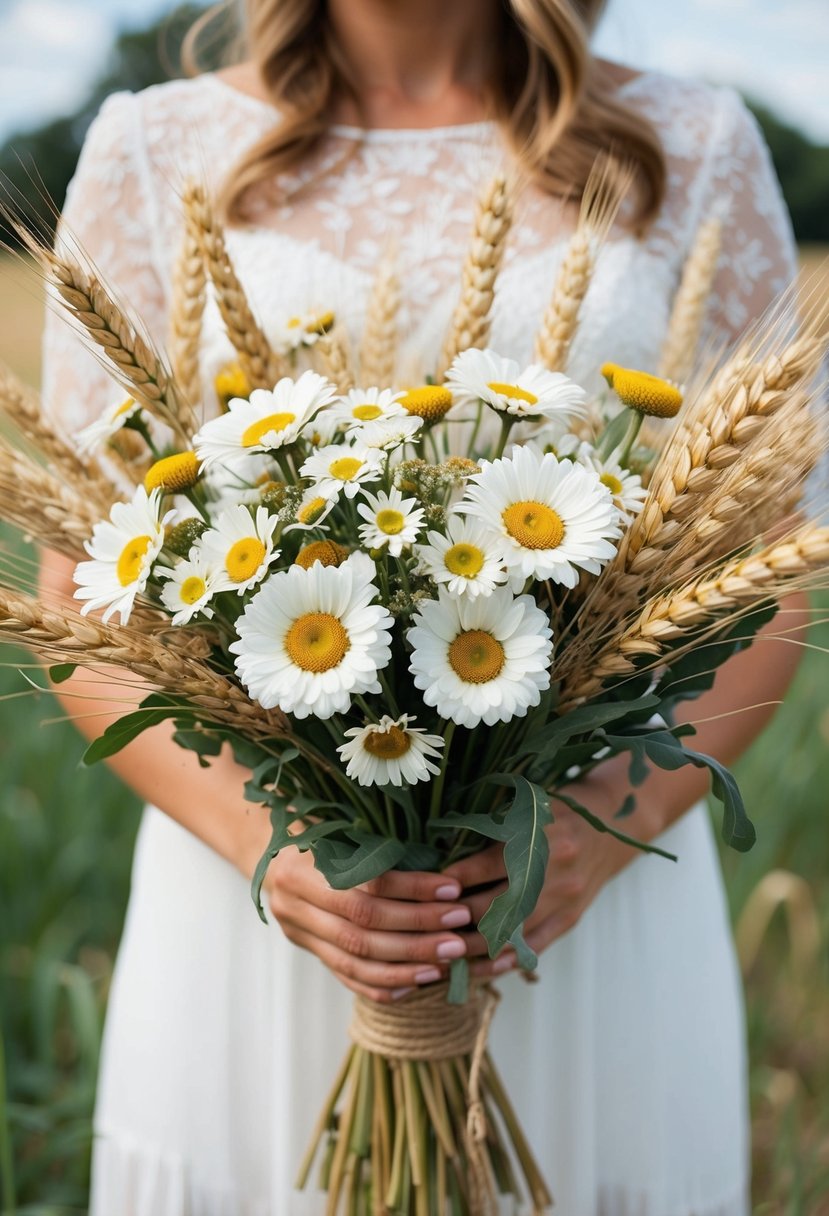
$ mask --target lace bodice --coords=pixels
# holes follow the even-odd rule
[[[334,310],[358,336],[377,259],[393,244],[402,287],[400,377],[411,381],[433,367],[459,291],[460,272],[479,190],[508,157],[495,123],[439,129],[360,131],[337,125],[295,181],[305,187],[295,202],[259,211],[252,226],[230,230],[231,254],[264,326],[299,313]],[[661,216],[642,240],[617,226],[601,252],[568,365],[569,374],[589,388],[597,387],[597,368],[606,360],[652,369],[663,341],[672,296],[697,225],[715,209],[725,216],[723,255],[707,317],[707,328],[720,340],[736,335],[793,278],[796,266],[791,230],[767,151],[753,119],[736,93],[646,72],[620,86],[626,100],[654,122],[662,135],[668,163],[668,190]],[[180,238],[179,192],[188,177],[216,184],[246,147],[280,119],[276,110],[209,75],[109,97],[90,129],[66,203],[61,239],[80,245],[158,342],[165,342],[171,271]],[[500,352],[526,361],[575,217],[575,208],[529,188],[521,197],[496,295],[490,344]],[[120,391],[58,315],[49,315],[45,336],[44,398],[72,431],[99,413]],[[232,356],[213,305],[205,315],[205,362],[209,373]]]

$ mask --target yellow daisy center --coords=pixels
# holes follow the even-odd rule
[[[244,371],[239,363],[229,363],[222,368],[215,377],[214,385],[217,395],[225,405],[232,398],[248,398],[252,392],[252,387]]]
[[[483,630],[472,630],[459,633],[449,646],[448,659],[451,666],[460,679],[467,683],[480,684],[493,680],[500,674],[505,662],[505,654],[502,644],[490,633]]]
[[[299,328],[301,324],[301,320],[298,316],[294,316],[287,321],[286,327],[290,329],[294,329]]]
[[[332,311],[328,311],[313,318],[306,324],[305,329],[306,333],[325,334],[333,327],[335,319],[335,315]]]
[[[260,443],[264,435],[273,432],[279,432],[285,429],[296,420],[296,415],[290,412],[272,413],[247,427],[241,436],[241,443],[243,447],[251,447]]]
[[[365,403],[354,407],[352,411],[352,416],[359,421],[371,421],[376,419],[382,415],[382,410],[377,404]]]
[[[317,496],[310,500],[298,509],[297,514],[297,521],[304,524],[312,524],[318,519],[327,504],[327,500],[321,496]]]
[[[113,417],[116,418],[120,417],[129,411],[135,404],[134,398],[127,398],[117,409]]]
[[[145,475],[144,484],[148,493],[157,488],[170,492],[182,491],[195,485],[199,476],[199,461],[194,451],[186,451],[160,459],[153,464]]]
[[[499,396],[519,400],[531,405],[537,404],[538,400],[537,396],[517,385],[498,382],[489,382],[487,386],[490,390]]]
[[[421,417],[427,423],[434,423],[441,420],[452,406],[452,395],[449,390],[441,386],[427,385],[410,389],[401,400],[402,405],[410,415]]]
[[[375,518],[376,525],[380,531],[388,535],[398,535],[403,529],[405,525],[405,516],[400,511],[389,508],[386,508],[379,511]]]
[[[197,576],[193,575],[186,578],[182,583],[180,589],[180,599],[184,604],[191,605],[198,601],[206,593],[206,584],[204,580]]]
[[[331,540],[319,540],[311,543],[301,549],[297,555],[294,564],[307,570],[316,562],[320,562],[323,566],[339,566],[348,555],[348,550],[344,547]]]
[[[387,730],[370,732],[363,741],[363,748],[371,755],[384,760],[392,760],[400,758],[411,749],[411,737],[397,725],[392,725]]]
[[[531,500],[513,503],[502,512],[502,520],[509,535],[525,548],[543,550],[558,548],[566,534],[564,524],[559,515],[546,504]]]
[[[285,636],[285,648],[292,662],[303,670],[321,674],[335,667],[340,663],[350,647],[349,637],[341,622],[331,614],[315,612],[304,614],[295,621]]]
[[[241,583],[252,577],[259,568],[266,556],[266,546],[255,536],[240,539],[234,543],[228,551],[225,558],[225,567],[229,576],[234,582]]]
[[[329,466],[329,474],[334,478],[343,482],[353,480],[354,478],[363,467],[364,462],[355,457],[340,457],[332,462]]]
[[[461,542],[448,549],[445,555],[444,564],[451,574],[473,579],[482,569],[485,559],[485,555],[481,549],[469,543]]]
[[[623,488],[621,480],[611,473],[605,472],[600,477],[600,482],[610,490],[611,494],[615,497],[623,493]]]
[[[682,404],[683,398],[682,394],[676,386],[648,373],[607,363],[602,369],[602,373],[623,404],[644,414],[662,418],[672,418],[677,414]]]
[[[128,586],[137,580],[140,576],[143,562],[152,542],[151,535],[142,535],[131,539],[123,548],[117,560],[116,571],[119,582],[123,586]]]

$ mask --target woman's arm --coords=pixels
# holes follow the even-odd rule
[[[729,766],[754,740],[769,721],[791,681],[799,659],[802,634],[808,621],[808,602],[803,594],[787,598],[776,618],[759,633],[753,646],[722,665],[712,690],[678,708],[677,721],[693,723],[698,728],[689,745]],[[592,828],[563,803],[554,801],[555,823],[548,829],[550,856],[544,890],[535,911],[525,924],[527,944],[539,952],[575,925],[606,882],[642,855],[638,850]],[[619,826],[629,835],[649,843],[708,792],[709,772],[689,765],[677,771],[652,770],[635,790],[636,808]],[[627,756],[616,756],[567,790],[590,810],[610,822],[630,789]],[[476,924],[505,884],[502,845],[449,867],[446,873],[458,879],[466,889],[486,884],[496,884],[465,899]],[[511,969],[516,964],[515,953],[509,948],[495,962],[488,960],[485,940],[478,934],[468,934],[469,958],[474,959],[473,972],[483,976]],[[670,862],[655,856],[642,859],[641,864],[666,865]]]

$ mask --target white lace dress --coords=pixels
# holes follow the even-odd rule
[[[564,1216],[742,1216],[748,1209],[749,1147],[742,1001],[716,852],[704,806],[684,815],[660,842],[680,856],[677,867],[656,857],[639,858],[606,886],[579,924],[542,956],[537,985],[507,977],[492,1037],[493,1051]],[[292,1191],[292,1177],[345,1043],[351,996],[312,958],[257,921],[243,876],[157,809],[148,807],[140,829],[128,915],[110,999],[97,1104],[92,1216],[320,1216],[322,1197]],[[396,246],[403,288],[401,376],[412,377],[434,361],[454,303],[477,192],[504,155],[496,128],[487,123],[439,130],[358,132],[338,126],[305,176],[352,156],[308,186],[300,201],[231,234],[231,251],[261,317],[281,319],[308,309],[332,309],[359,330],[373,269],[391,240]],[[590,388],[602,360],[649,368],[655,364],[682,261],[698,223],[715,207],[728,209],[724,257],[708,319],[712,334],[736,334],[794,276],[793,245],[780,194],[756,127],[735,94],[646,73],[622,87],[626,98],[659,126],[668,156],[668,194],[662,216],[643,241],[617,232],[602,252],[568,370]],[[177,194],[186,176],[218,178],[277,117],[275,110],[210,76],[109,98],[89,135],[66,208],[66,224],[158,339],[164,341],[169,277],[179,233]],[[526,361],[574,215],[551,199],[532,193],[522,203],[496,296],[492,346]],[[74,431],[118,393],[65,325],[50,319],[45,348],[45,399]],[[214,308],[207,315],[206,362],[214,369],[229,355]]]

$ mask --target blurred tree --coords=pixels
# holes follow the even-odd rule
[[[793,221],[798,242],[829,242],[829,146],[816,145],[795,128],[783,122],[759,102],[749,101],[749,105],[763,130]]]
[[[182,41],[187,30],[204,9],[206,0],[201,3],[187,3],[179,6],[170,14],[144,29],[123,32],[117,38],[104,74],[94,85],[87,99],[75,114],[54,120],[34,130],[12,135],[0,149],[0,201],[23,216],[42,234],[52,233],[88,127],[107,95],[117,90],[137,91],[179,74]],[[0,239],[14,243],[13,235],[0,219]]]

